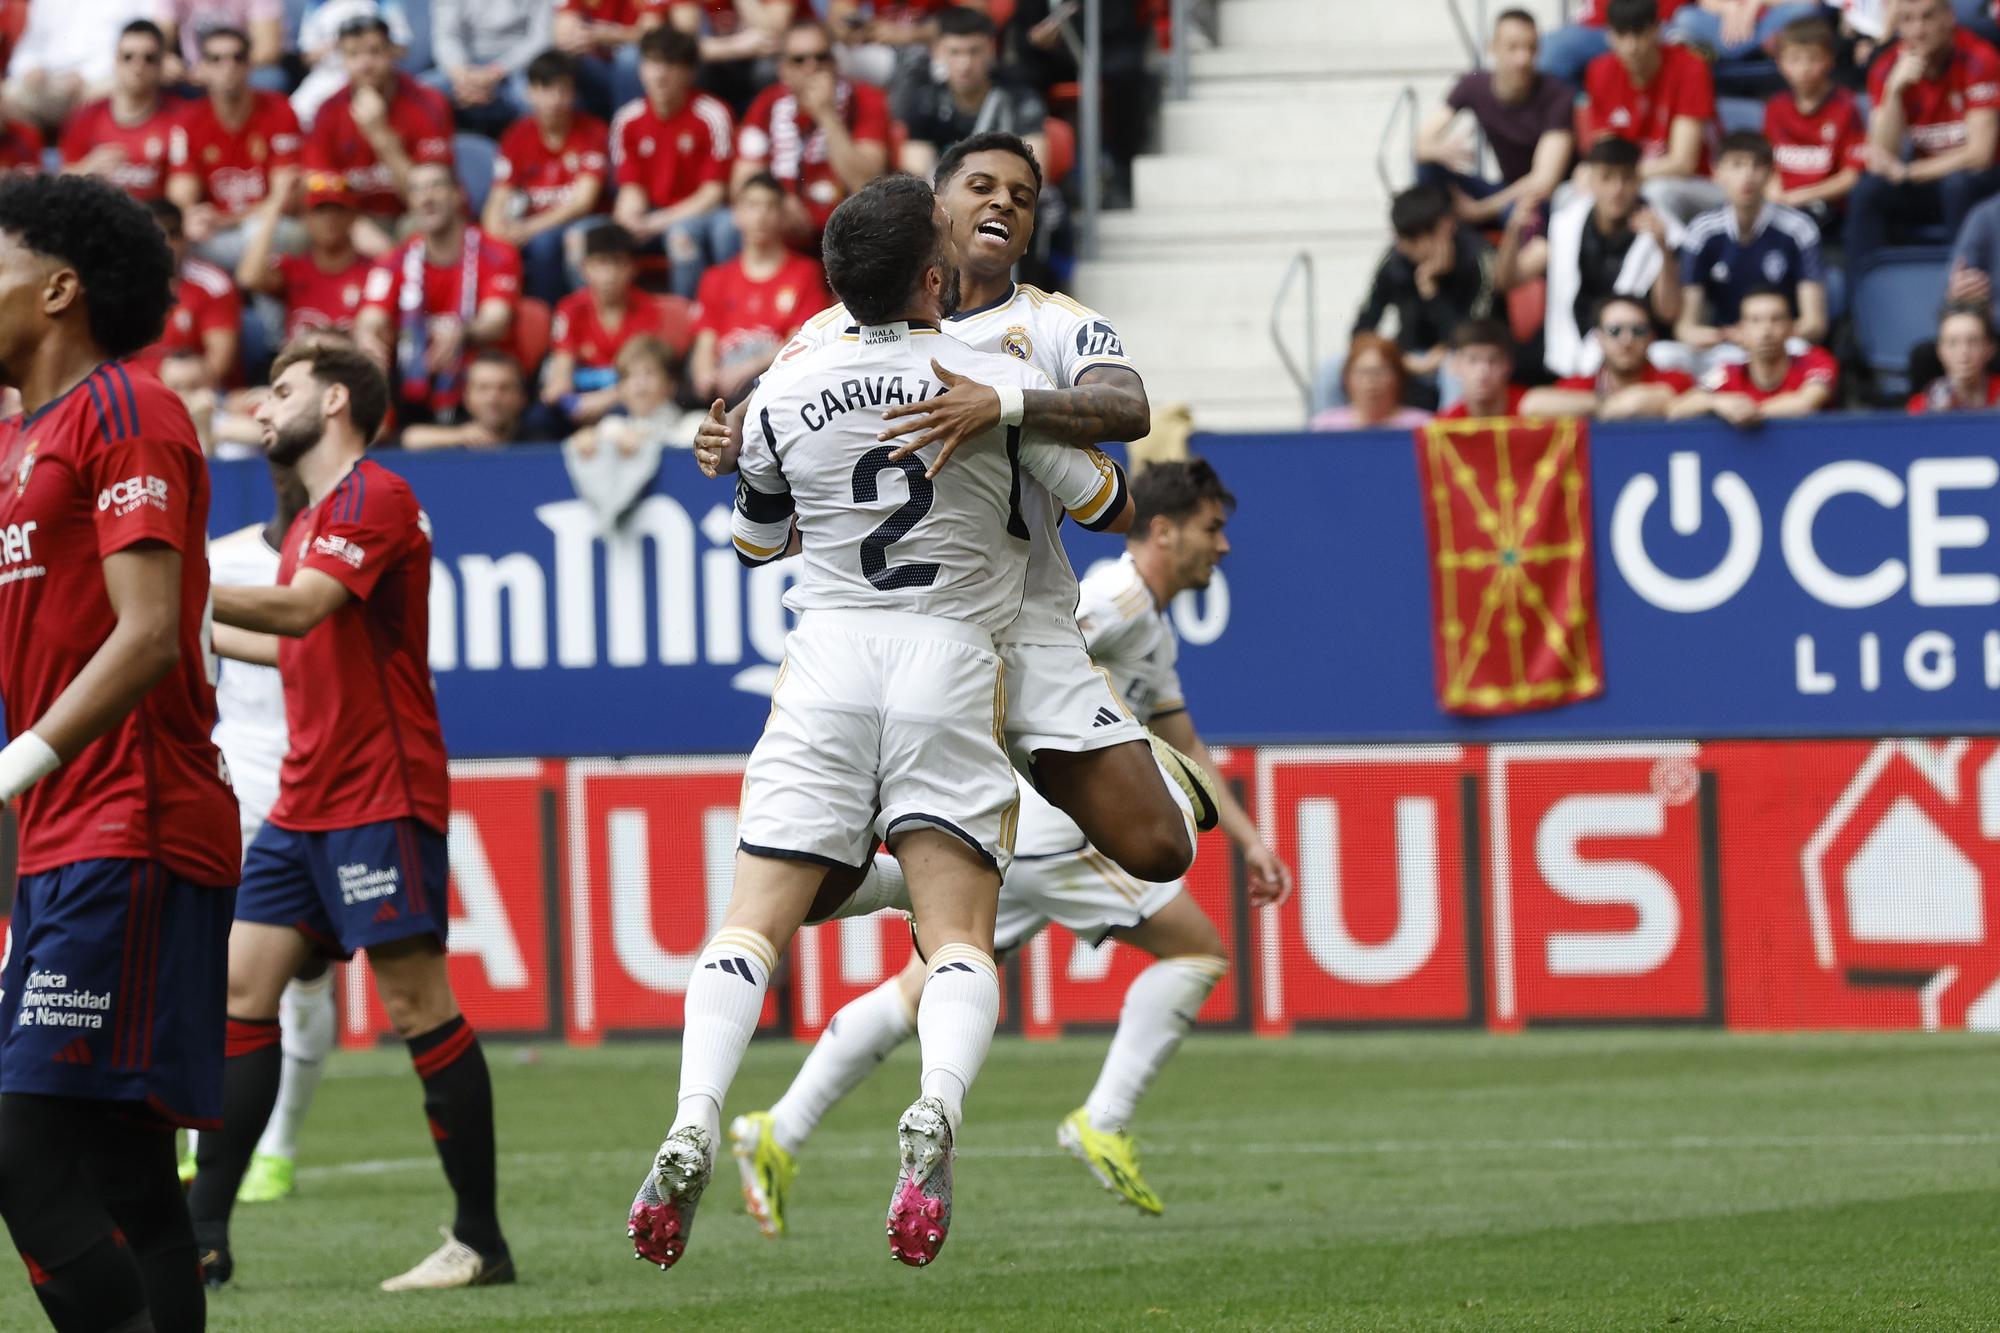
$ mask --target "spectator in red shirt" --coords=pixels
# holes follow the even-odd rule
[[[278,253],[277,236],[286,217],[283,196],[272,195],[259,209],[250,226],[250,238],[235,275],[244,290],[274,298],[283,309],[280,343],[288,344],[302,335],[321,329],[352,330],[372,263],[355,249],[351,236],[357,208],[341,177],[328,173],[307,173],[303,231],[307,244],[305,254]]]
[[[786,190],[783,215],[784,239],[797,249],[816,250],[824,222],[841,200],[886,171],[891,120],[885,97],[877,88],[838,77],[830,35],[823,26],[810,21],[796,23],[785,33],[780,64],[780,83],[763,90],[746,114],[738,136],[735,189],[759,172],[769,172]]]
[[[1657,367],[1650,359],[1654,338],[1650,308],[1644,300],[1615,294],[1601,303],[1593,334],[1602,352],[1602,365],[1596,374],[1562,378],[1554,387],[1529,390],[1521,404],[1522,415],[1589,417],[1602,420],[1663,419],[1677,397],[1694,387],[1694,380],[1682,371]]]
[[[552,50],[540,54],[526,67],[527,99],[532,112],[509,128],[500,141],[498,158],[481,222],[487,234],[519,249],[527,294],[554,305],[571,289],[567,259],[568,235],[599,223],[608,171],[609,132],[603,120],[577,110],[577,63],[574,57]]]
[[[1773,201],[1809,212],[1824,234],[1836,227],[1844,214],[1847,199],[1859,179],[1866,159],[1867,129],[1853,93],[1831,82],[1837,56],[1833,29],[1824,19],[1812,18],[1792,22],[1780,33],[1777,62],[1789,90],[1771,98],[1766,107],[1763,132],[1773,148],[1777,175]]]
[[[65,171],[102,177],[143,202],[163,198],[170,130],[175,123],[174,107],[163,98],[161,64],[167,49],[164,35],[155,23],[137,19],[124,27],[117,40],[117,62],[112,96],[77,107],[64,126],[59,145]]]
[[[1718,366],[1705,375],[1700,386],[1679,397],[1668,415],[1677,420],[1712,414],[1740,428],[1752,428],[1769,419],[1809,416],[1830,406],[1838,381],[1838,364],[1828,351],[1812,346],[1795,356],[1788,348],[1796,321],[1789,297],[1777,288],[1763,288],[1743,297],[1738,327],[1741,341],[1750,356],[1747,363]]]
[[[1585,104],[1579,113],[1585,147],[1606,136],[1628,139],[1641,147],[1642,194],[1651,206],[1682,223],[1723,203],[1721,193],[1708,179],[1708,147],[1715,111],[1713,81],[1707,64],[1690,49],[1663,44],[1655,0],[1609,0],[1607,13],[1613,51],[1591,62],[1584,81]]]
[[[699,65],[698,42],[675,28],[661,27],[649,31],[640,43],[644,97],[623,108],[612,124],[612,159],[619,188],[612,216],[643,247],[662,247],[669,263],[671,290],[687,298],[695,294],[704,270],[735,255],[739,244],[727,203],[732,124],[727,106],[695,88]]]
[[[29,121],[0,115],[0,172],[25,171],[35,175],[42,172],[46,142],[40,130]]]
[[[806,319],[831,304],[819,262],[787,249],[783,234],[783,211],[788,195],[776,179],[760,172],[740,185],[734,209],[743,241],[742,254],[704,274],[697,305],[693,350],[689,358],[689,374],[696,396],[704,401],[720,396],[734,402],[771,363],[780,349]]]
[[[339,48],[350,82],[319,109],[303,157],[309,169],[343,174],[363,213],[385,228],[403,211],[414,169],[419,165],[452,162],[453,113],[449,104],[438,92],[399,72],[387,22],[378,15],[352,20],[340,29]],[[381,231],[380,246],[389,244],[388,232]]]
[[[679,296],[655,296],[635,288],[634,244],[628,232],[614,223],[604,223],[587,234],[584,243],[584,289],[571,294],[557,307],[552,328],[553,349],[543,371],[542,403],[559,410],[574,424],[592,424],[617,404],[617,358],[621,349],[636,337],[651,336],[660,339],[678,359],[686,355],[693,339],[693,305]]]
[[[1912,415],[1989,409],[2000,405],[2000,374],[1992,373],[1997,341],[1990,311],[1982,301],[1947,305],[1940,318],[1935,349],[1944,373],[1908,400],[1908,410]]]
[[[446,448],[493,449],[524,440],[524,417],[529,401],[523,372],[518,362],[506,352],[489,348],[475,353],[465,370],[464,420],[455,424],[418,424],[407,427],[399,437],[404,448],[411,450],[430,450]]]
[[[1506,325],[1497,319],[1479,318],[1466,320],[1454,329],[1451,342],[1449,385],[1456,388],[1460,397],[1437,414],[1439,420],[1518,416],[1527,390],[1513,382],[1514,356],[1512,340]]]
[[[368,276],[356,322],[356,343],[389,369],[400,421],[452,424],[461,408],[466,357],[481,347],[505,346],[513,331],[515,305],[520,293],[520,261],[516,251],[465,223],[462,195],[448,167],[428,162],[411,168],[409,186],[414,235],[384,258]]]
[[[1490,67],[1465,74],[1421,128],[1417,141],[1418,181],[1450,189],[1459,220],[1477,225],[1497,223],[1515,206],[1538,209],[1563,182],[1574,155],[1574,90],[1561,80],[1534,70],[1539,31],[1533,17],[1524,10],[1510,8],[1498,15],[1489,47]],[[1451,131],[1458,113],[1470,111],[1498,163],[1501,179],[1495,183],[1478,174],[1477,147]]]
[[[301,153],[301,129],[287,100],[278,94],[249,86],[250,39],[240,28],[218,27],[201,36],[201,66],[207,97],[186,107],[170,135],[167,196],[182,208],[188,240],[203,257],[233,272],[248,245],[249,218],[260,203],[272,195],[290,198]]]
[[[1848,262],[1857,267],[1874,251],[1908,233],[1910,225],[1939,224],[1954,237],[1974,205],[2000,188],[2000,170],[1994,163],[2000,137],[2000,54],[1975,36],[1958,28],[1948,0],[1897,0],[1896,43],[1877,59],[1870,76],[1871,112],[1866,153],[1867,169],[1850,197],[1846,244]]]
[[[638,43],[656,22],[657,5],[646,0],[560,0],[554,16],[554,46],[578,60],[578,96],[587,109],[601,118],[610,118],[614,110],[641,96]]]
[[[128,360],[153,372],[179,394],[195,389],[221,390],[240,381],[241,302],[230,274],[189,253],[180,208],[162,197],[148,205],[165,236],[176,260],[176,306],[170,311],[161,339]]]

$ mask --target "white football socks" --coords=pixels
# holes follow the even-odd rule
[[[916,1015],[904,997],[898,977],[893,977],[849,1003],[833,1016],[783,1097],[771,1107],[773,1137],[787,1152],[797,1152],[830,1108],[860,1084],[892,1050],[916,1030]]]
[[[852,896],[824,920],[831,921],[865,916],[890,908],[909,911],[911,907],[906,878],[900,864],[891,856],[879,853],[871,862],[860,885]]]
[[[987,953],[970,945],[955,943],[943,945],[933,954],[920,1003],[917,1023],[922,1051],[922,1094],[943,1102],[955,1139],[963,1116],[963,1101],[990,1049],[1000,1007],[1000,993],[995,963]]]
[[[1189,956],[1158,960],[1135,978],[1125,996],[1116,1033],[1097,1082],[1085,1104],[1091,1124],[1100,1131],[1119,1132],[1128,1126],[1140,1098],[1189,1030],[1199,1008],[1228,969],[1227,959],[1211,956]]]
[[[778,951],[761,933],[739,928],[724,928],[711,939],[698,958],[686,993],[678,1103],[672,1131],[697,1124],[709,1134],[711,1145],[719,1142],[721,1106],[757,1025]]]
[[[313,980],[291,980],[281,996],[279,1015],[283,1056],[277,1100],[255,1151],[260,1154],[291,1159],[296,1157],[298,1132],[312,1102],[324,1069],[324,1063],[334,1047],[337,1035],[332,969]]]

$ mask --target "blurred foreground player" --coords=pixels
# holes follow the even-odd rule
[[[280,1004],[283,1062],[276,1105],[237,1194],[240,1202],[273,1202],[293,1193],[297,1132],[317,1088],[324,1061],[331,1052],[337,1036],[331,965],[316,957],[286,987]],[[220,664],[216,693],[219,720],[213,737],[225,757],[238,802],[242,843],[247,851],[277,798],[281,766],[289,746],[281,676],[277,668],[231,660]],[[309,501],[293,467],[270,463],[276,505],[271,518],[215,539],[207,547],[212,585],[268,587],[276,585],[284,536]],[[183,1181],[195,1176],[198,1136],[192,1132],[180,1167]]]
[[[229,1050],[223,1131],[202,1136],[190,1199],[210,1283],[220,1285],[233,1273],[227,1222],[241,1179],[277,1096],[281,1072],[279,1012],[283,989],[313,953],[345,959],[364,948],[390,1023],[406,1043],[424,1087],[424,1109],[458,1207],[444,1245],[413,1269],[382,1284],[389,1291],[512,1282],[514,1270],[497,1218],[491,1084],[481,1046],[459,1011],[445,969],[448,798],[446,761],[427,661],[431,544],[428,520],[404,480],[363,456],[386,411],[388,387],[379,367],[352,346],[325,341],[294,345],[276,360],[271,394],[258,412],[272,462],[295,467],[310,503],[285,536],[275,588],[217,588],[217,624],[252,633],[218,632],[222,652],[280,667],[290,739],[276,803],[248,851],[230,948]]]
[[[1061,1121],[1057,1140],[1088,1167],[1102,1185],[1149,1215],[1165,1208],[1143,1177],[1129,1124],[1146,1089],[1192,1027],[1194,1016],[1229,967],[1221,934],[1180,882],[1136,881],[1088,843],[1075,824],[1022,783],[1022,813],[1015,857],[1003,882],[995,931],[996,956],[1013,955],[1053,921],[1096,947],[1112,937],[1148,953],[1156,960],[1131,982],[1107,1058],[1086,1103]],[[1092,657],[1132,713],[1213,771],[1213,760],[1193,726],[1177,673],[1178,643],[1166,612],[1173,598],[1185,590],[1206,588],[1229,546],[1224,530],[1235,500],[1207,461],[1156,463],[1132,485],[1136,513],[1124,557],[1083,578],[1078,617]],[[796,1153],[827,1111],[911,1034],[925,968],[915,957],[900,973],[835,1014],[786,1094],[771,1110],[739,1116],[729,1129],[747,1204],[767,1236],[783,1235]],[[1293,878],[1217,774],[1223,826],[1242,850],[1253,907],[1284,901]],[[895,862],[877,855],[872,878],[849,907],[903,906]]]
[[[202,556],[210,487],[193,426],[178,399],[155,380],[117,363],[160,335],[172,297],[173,259],[147,212],[112,186],[81,176],[0,179],[0,383],[19,389],[25,413],[0,423],[0,704],[16,734],[0,753],[0,802],[21,797],[20,873],[0,984],[0,1210],[48,1318],[58,1329],[200,1329],[205,1316],[194,1236],[173,1166],[173,1126],[213,1126],[221,1115],[225,954],[238,862],[233,800],[210,736],[216,717],[205,622],[210,577]]]

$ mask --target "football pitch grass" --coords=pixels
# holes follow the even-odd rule
[[[916,1050],[908,1045],[830,1117],[803,1154],[790,1239],[765,1242],[743,1212],[728,1158],[700,1210],[688,1256],[669,1274],[630,1260],[625,1209],[670,1115],[675,1046],[621,1043],[592,1051],[490,1047],[498,1100],[503,1210],[521,1275],[515,1287],[426,1295],[383,1296],[373,1285],[427,1253],[450,1209],[405,1058],[395,1051],[336,1055],[304,1137],[299,1195],[283,1204],[239,1207],[234,1230],[239,1279],[211,1300],[211,1327],[222,1329],[878,1329],[1989,1328],[2000,1326],[2000,1041],[1962,1036],[1752,1036],[1600,1030],[1509,1038],[1459,1034],[1305,1035],[1285,1042],[1207,1035],[1190,1040],[1141,1111],[1145,1168],[1169,1209],[1151,1220],[1114,1201],[1053,1144],[1057,1120],[1083,1099],[1105,1048],[1103,1039],[997,1043],[971,1104],[951,1238],[936,1266],[913,1272],[888,1258],[882,1219],[894,1173],[894,1119],[915,1092]],[[769,1105],[804,1054],[790,1043],[758,1042],[737,1084],[733,1111]],[[20,1270],[0,1291],[0,1330],[41,1325]]]

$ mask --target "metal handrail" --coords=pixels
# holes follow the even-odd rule
[[[1288,263],[1272,306],[1268,324],[1270,336],[1284,368],[1299,390],[1306,412],[1310,414],[1312,403],[1312,378],[1319,363],[1317,348],[1317,303],[1315,266],[1310,252],[1301,249]],[[1303,274],[1305,299],[1305,364],[1302,368],[1290,354],[1280,324],[1280,317],[1295,282]]]
[[[1386,193],[1394,195],[1398,188],[1390,169],[1389,147],[1399,117],[1408,116],[1408,143],[1404,161],[1414,163],[1416,156],[1418,95],[1414,86],[1406,84],[1399,90],[1384,126],[1376,160],[1377,173]]]
[[[1102,169],[1103,132],[1101,59],[1102,49],[1102,0],[1083,0],[1083,48],[1079,63],[1078,155],[1080,207],[1078,257],[1085,260],[1096,257],[1103,194]]]
[[[1169,96],[1176,101],[1186,100],[1189,95],[1189,27],[1192,21],[1192,0],[1170,0],[1169,21]]]
[[[1447,0],[1447,9],[1453,25],[1469,60],[1476,69],[1482,65],[1482,47],[1467,20],[1462,9],[1462,0]],[[1483,30],[1483,2],[1480,6],[1480,21]]]

